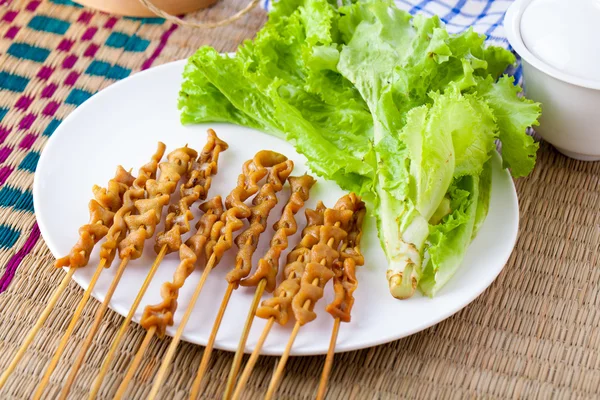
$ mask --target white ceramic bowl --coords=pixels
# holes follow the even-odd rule
[[[586,76],[587,69],[581,62],[594,63],[600,74],[600,65],[593,60],[600,56],[592,47],[597,47],[599,38],[591,32],[587,33],[583,27],[593,27],[600,24],[595,18],[598,14],[594,10],[600,3],[596,0],[580,0],[565,2],[570,7],[583,7],[568,16],[562,15],[561,4],[552,0],[546,1],[550,6],[555,5],[555,18],[562,22],[540,39],[546,42],[543,51],[530,51],[524,39],[522,21],[527,8],[538,0],[517,0],[509,8],[504,19],[504,25],[508,41],[516,52],[521,56],[525,81],[525,90],[529,98],[542,103],[543,112],[540,121],[540,126],[536,129],[544,139],[553,145],[562,153],[572,158],[589,161],[600,160],[600,77]],[[533,16],[533,22],[537,25],[548,24],[549,9],[538,4],[534,4],[538,8]],[[570,41],[562,33],[571,28],[574,19],[584,17],[577,20],[576,29],[583,30],[588,34],[579,35]],[[565,61],[561,66],[547,61],[552,59]],[[545,54],[545,60],[533,53]],[[587,8],[594,12],[582,12]],[[552,40],[558,40],[555,47]],[[532,20],[531,14],[528,18]]]

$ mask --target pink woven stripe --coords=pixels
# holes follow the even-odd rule
[[[33,226],[32,230],[23,247],[8,261],[6,268],[3,275],[0,279],[0,294],[5,291],[11,282],[14,277],[18,267],[25,256],[29,254],[39,239],[40,235],[39,227],[36,221]]]
[[[29,235],[22,248],[9,259],[4,272],[0,280],[0,293],[4,292],[8,287],[13,279],[22,261],[33,249],[40,237],[39,228],[36,221]],[[149,58],[144,61],[141,68],[142,70],[150,68],[164,49],[172,33],[177,29],[177,25],[172,24],[170,28],[162,34],[158,45]],[[18,124],[20,130],[29,130],[36,119],[36,114],[30,113],[24,115]],[[19,145],[19,148],[30,149],[38,136],[34,134],[29,134],[24,137]],[[51,83],[42,90],[40,98],[51,98],[58,87],[55,83]],[[57,109],[58,102],[50,101],[41,113],[47,116],[53,116]],[[43,66],[38,73],[38,78],[46,81],[54,71],[51,67]],[[77,60],[77,56],[70,54],[64,59],[62,64],[63,68],[71,68]],[[26,111],[34,99],[26,97],[22,97],[17,106],[22,111]],[[0,170],[0,187],[11,174],[13,168],[7,167]],[[0,163],[6,159],[13,149],[5,145],[0,151]],[[0,144],[6,139],[11,129],[0,126]],[[59,50],[68,50],[74,44],[63,40],[59,45]],[[70,74],[67,78],[64,85],[72,85],[79,75]],[[92,38],[96,31],[87,29],[82,40],[88,40]],[[17,12],[8,12],[2,18],[7,21],[16,18]],[[112,27],[118,19],[113,17],[106,22],[106,27]],[[37,8],[39,1],[31,1],[28,6]],[[94,48],[88,48],[87,53],[96,51],[98,47]],[[86,54],[86,56],[93,56],[93,54]],[[0,4],[4,3],[0,0]]]
[[[141,69],[144,70],[150,68],[155,60],[159,57],[162,51],[166,45],[170,36],[177,28],[177,24],[172,24],[170,28],[162,34],[160,41],[158,45],[152,54],[142,65]]]
[[[12,152],[13,148],[9,146],[5,146],[5,147],[0,148],[0,164],[5,162],[8,157]]]
[[[0,168],[0,187],[4,184],[14,169],[9,166],[5,166]]]

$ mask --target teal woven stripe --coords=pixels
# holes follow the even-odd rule
[[[31,60],[37,62],[44,62],[50,54],[50,50],[34,46],[24,43],[14,43],[8,48],[7,53],[12,56],[18,58]]]
[[[32,18],[29,23],[28,27],[35,30],[48,32],[62,35],[69,29],[70,23],[62,20],[50,17],[38,15]]]
[[[111,68],[106,76],[108,77],[106,78],[118,80],[123,79],[129,76],[131,72],[131,70],[120,66],[119,65],[115,65],[111,67]]]
[[[63,5],[76,7],[78,8],[82,8],[83,6],[70,0],[50,0],[51,3]]]
[[[118,32],[112,32],[108,38],[107,39],[105,43],[108,46],[118,48],[122,48],[126,45],[129,38],[129,36],[125,34]]]
[[[101,61],[95,60],[90,63],[90,64],[86,70],[85,73],[89,75],[100,76],[106,76],[111,66],[109,63]]]
[[[32,151],[30,151],[21,162],[18,167],[20,169],[25,170],[31,172],[35,172],[40,155],[38,152]]]
[[[19,232],[9,227],[4,225],[0,225],[0,248],[11,248],[15,244],[19,237]]]
[[[32,192],[28,190],[24,191],[14,188],[7,186],[5,186],[0,189],[0,207],[12,207],[17,210],[21,210],[30,212],[34,212],[33,205],[33,201]]]
[[[131,70],[117,65],[111,66],[111,64],[103,61],[94,60],[88,67],[85,72],[87,74],[97,76],[104,76],[111,79],[122,79],[130,75]]]
[[[73,89],[69,94],[65,101],[66,104],[70,104],[73,105],[78,106],[92,96],[92,93],[89,92],[81,89]]]
[[[45,136],[51,136],[58,126],[60,125],[61,121],[57,119],[53,119],[48,125],[42,134]]]
[[[113,32],[107,39],[105,43],[108,46],[116,48],[122,48],[126,51],[139,52],[145,51],[151,41],[143,39],[135,35],[130,36],[120,32]]]
[[[165,22],[165,18],[151,17],[124,17],[125,20],[139,21],[143,24],[161,25]]]
[[[23,92],[29,82],[29,79],[18,75],[12,74],[6,72],[0,71],[0,89],[4,89],[16,92]]]
[[[9,110],[8,108],[0,108],[0,120],[1,122],[4,117],[5,117]]]

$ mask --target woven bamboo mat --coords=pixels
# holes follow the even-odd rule
[[[336,355],[328,397],[334,399],[458,398],[468,397],[497,398],[599,397],[600,393],[600,275],[599,262],[600,224],[600,164],[571,161],[543,143],[533,175],[517,182],[521,213],[521,229],[518,243],[506,268],[488,290],[464,310],[436,326],[405,339],[374,348]],[[182,29],[160,19],[124,19],[84,9],[67,0],[35,1],[0,1],[0,272],[0,371],[5,368],[64,273],[51,268],[53,258],[40,236],[32,210],[31,186],[38,156],[55,127],[79,104],[95,92],[141,69],[189,56],[199,45],[210,44],[222,51],[232,51],[243,39],[251,37],[265,21],[265,14],[258,9],[231,26],[210,31]],[[1,399],[22,399],[30,397],[63,332],[83,291],[72,282],[0,395]],[[290,360],[278,397],[286,399],[310,399],[315,395],[324,357],[295,357]],[[69,397],[83,399],[123,318],[109,310]],[[186,398],[203,348],[183,342],[179,347],[162,393],[162,398]],[[56,397],[77,349],[90,327],[98,302],[90,301],[51,381],[46,398]],[[145,333],[135,324],[130,329],[100,393],[101,398],[111,398]],[[169,342],[153,340],[126,398],[144,398]],[[210,366],[209,385],[202,398],[215,399],[221,394],[233,355],[217,351]],[[247,398],[257,398],[264,394],[276,359],[262,356],[248,385]],[[242,1],[222,0],[221,4],[198,14],[199,18],[215,20],[240,8]]]

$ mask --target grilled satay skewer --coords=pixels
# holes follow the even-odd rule
[[[203,377],[208,367],[215,340],[219,330],[224,314],[233,291],[238,288],[241,280],[250,274],[252,266],[252,257],[258,244],[260,235],[265,231],[267,222],[270,212],[278,202],[276,195],[282,189],[285,182],[294,167],[292,160],[287,160],[273,166],[269,172],[266,182],[252,201],[251,214],[248,227],[236,237],[235,242],[239,250],[236,256],[236,262],[234,267],[227,275],[228,286],[225,293],[206,346],[192,388],[190,398],[196,398],[200,390]]]
[[[219,221],[212,226],[210,239],[207,244],[207,252],[211,254],[186,310],[159,369],[148,398],[153,400],[157,395],[178,345],[188,320],[209,274],[213,267],[218,264],[225,252],[233,246],[233,233],[244,226],[243,220],[251,217],[251,209],[243,202],[260,190],[259,182],[269,173],[267,169],[288,159],[284,156],[274,151],[258,151],[254,158],[244,163],[243,172],[239,175],[237,185],[228,196],[225,203],[227,210]],[[128,385],[127,380],[121,384]]]
[[[212,176],[218,172],[218,164],[219,154],[228,148],[228,144],[218,138],[213,130],[209,128],[207,141],[197,160],[189,163],[189,170],[187,174],[187,181],[181,185],[179,203],[170,207],[169,213],[166,218],[165,229],[166,231],[158,235],[155,247],[158,256],[149,271],[128,313],[104,360],[99,373],[94,381],[90,390],[90,399],[95,398],[98,392],[122,338],[126,331],[165,253],[170,252],[180,244],[181,235],[189,230],[189,222],[193,217],[190,210],[191,205],[198,200],[206,200],[212,181]]]
[[[147,182],[156,176],[157,165],[164,153],[165,145],[159,142],[157,150],[152,157],[150,162],[140,168],[138,176],[133,182],[123,195],[123,200],[121,205],[114,215],[113,220],[113,224],[106,234],[107,242],[103,243],[100,253],[101,260],[92,277],[90,283],[78,305],[74,314],[42,378],[34,394],[33,398],[37,400],[42,396],[44,390],[48,383],[53,372],[56,367],[80,316],[101,273],[104,268],[108,268],[112,263],[114,255],[107,252],[105,247],[108,241],[111,241],[115,236],[122,237],[122,229],[123,211],[128,209],[127,213],[132,212],[136,201],[145,197],[145,188]],[[125,265],[122,262],[116,275],[121,275]]]
[[[315,209],[309,209],[305,210],[306,225],[302,232],[302,239],[287,256],[287,264],[284,269],[283,274],[285,278],[275,290],[273,297],[262,302],[261,307],[257,309],[256,316],[268,320],[254,349],[241,375],[233,395],[233,399],[239,399],[257,361],[265,341],[275,321],[284,326],[289,319],[291,311],[291,301],[300,288],[300,282],[304,269],[310,258],[310,251],[313,245],[319,242],[320,227],[324,222],[324,215],[325,207],[320,200]]]
[[[342,244],[340,251],[340,258],[334,265],[334,276],[333,280],[334,290],[334,299],[325,309],[335,318],[329,347],[318,390],[317,399],[321,400],[325,398],[328,378],[332,367],[340,322],[351,322],[351,312],[354,302],[353,294],[358,285],[355,270],[356,266],[364,265],[364,257],[359,249],[363,231],[362,227],[366,211],[365,203],[355,194],[342,198],[348,203],[346,207],[354,211],[346,239]]]
[[[78,268],[87,265],[92,250],[96,243],[104,237],[113,223],[114,213],[121,206],[124,192],[133,184],[134,177],[122,167],[118,166],[114,177],[109,181],[106,189],[94,186],[93,190],[95,199],[90,200],[88,207],[90,215],[89,223],[82,226],[79,231],[79,239],[68,256],[56,260],[55,266],[59,268],[69,266],[68,272],[54,292],[35,324],[27,335],[8,366],[0,377],[0,388],[4,386],[8,378],[20,361],[31,343],[43,325],[69,283],[73,275]],[[103,266],[105,261],[100,261]]]
[[[189,230],[189,221],[192,217],[189,212],[189,208],[193,202],[199,199],[205,200],[212,182],[212,175],[217,174],[218,168],[219,153],[228,149],[228,144],[219,139],[213,130],[209,128],[207,142],[197,160],[191,163],[187,182],[180,187],[181,197],[179,205],[171,209],[165,225],[169,233],[160,234],[156,242],[170,238],[173,232],[183,233],[180,225]],[[161,258],[157,257],[146,277],[128,313],[103,362],[99,372],[90,389],[90,399],[95,398],[107,373],[113,358],[126,331],[153,277],[160,264]],[[159,255],[165,253],[168,249],[168,244],[162,243],[159,250],[155,247]],[[198,224],[202,224],[203,218]]]
[[[199,206],[204,213],[197,224],[197,231],[182,247],[180,254],[181,261],[174,274],[173,281],[165,283],[161,288],[161,292],[165,297],[162,303],[152,306],[147,306],[142,317],[140,323],[147,331],[143,341],[129,367],[123,380],[118,388],[114,398],[118,399],[122,398],[141,361],[146,350],[157,331],[159,337],[163,338],[167,326],[173,325],[173,317],[177,307],[177,297],[178,291],[183,285],[185,281],[194,270],[196,261],[204,254],[205,249],[204,244],[209,240],[212,227],[220,218],[224,211],[221,197],[217,196]],[[205,259],[210,258],[207,252]]]
[[[276,278],[279,268],[280,255],[288,247],[288,237],[294,235],[297,231],[297,224],[295,218],[296,213],[302,208],[309,197],[310,190],[316,181],[310,176],[306,174],[302,176],[288,178],[291,190],[291,194],[279,220],[274,226],[275,233],[271,241],[271,245],[264,257],[259,260],[257,270],[252,276],[240,281],[241,286],[256,286],[254,297],[249,310],[228,378],[224,395],[224,399],[230,398],[232,393],[242,360],[245,347],[250,329],[261,297],[265,290],[270,293],[276,288]],[[200,382],[198,376],[192,387],[190,398],[195,399],[199,390]]]
[[[209,139],[198,160],[193,167],[188,182],[181,186],[181,199],[178,205],[172,207],[166,221],[166,231],[158,235],[155,250],[160,253],[166,250],[170,252],[179,251],[181,261],[174,274],[173,281],[164,283],[161,288],[162,302],[154,306],[147,306],[140,322],[143,327],[147,329],[147,333],[128,370],[125,378],[119,387],[115,396],[119,398],[125,393],[128,384],[135,372],[154,334],[158,332],[159,337],[164,337],[166,327],[173,324],[173,315],[177,306],[177,298],[179,290],[187,278],[193,271],[197,260],[202,254],[203,249],[197,238],[206,240],[213,225],[223,212],[222,200],[219,196],[199,206],[204,212],[197,226],[198,230],[191,238],[191,246],[182,243],[181,235],[189,231],[189,221],[194,217],[189,209],[198,198],[206,199],[212,180],[212,175],[217,173],[219,154],[227,149],[228,145],[217,137],[213,130],[209,130]],[[147,283],[142,288],[130,312],[132,317],[147,287]],[[152,268],[145,282],[150,282],[157,268]]]
[[[339,257],[338,247],[347,236],[348,225],[354,212],[339,206],[344,202],[337,201],[336,208],[325,210],[324,223],[320,228],[319,242],[311,248],[310,261],[306,266],[302,275],[300,289],[292,301],[292,308],[296,319],[296,323],[269,385],[265,399],[268,400],[272,399],[280,381],[292,347],[300,327],[316,318],[316,314],[313,310],[316,303],[323,295],[325,285],[334,276],[333,269],[334,263]]]
[[[149,222],[145,224],[146,228],[151,227],[151,231],[147,231],[147,238],[152,235],[155,227],[160,220],[163,206],[168,203],[175,186],[182,176],[187,173],[190,166],[189,158],[196,156],[194,150],[185,147],[176,150],[168,155],[168,161],[159,166],[162,171],[158,181],[154,181],[153,176],[149,175],[144,176],[143,187],[149,189],[156,186],[160,190],[151,194],[149,199],[137,199],[132,205],[140,211],[144,209],[139,204],[147,202],[148,213],[156,212],[158,219],[142,217]],[[124,257],[110,285],[104,300],[96,313],[94,322],[83,343],[72,366],[60,396],[61,400],[66,399],[71,387],[84,360],[87,352],[101,323],[110,301],[126,267],[128,259]],[[121,213],[128,230],[130,226],[128,212],[132,210],[130,203],[129,207],[122,209]],[[159,257],[158,264],[165,253],[161,251]],[[107,257],[114,256],[115,252],[109,251]],[[108,247],[118,244],[118,239]],[[137,184],[142,187],[142,181]],[[117,237],[122,237],[120,231]],[[151,207],[153,200],[155,206]]]

